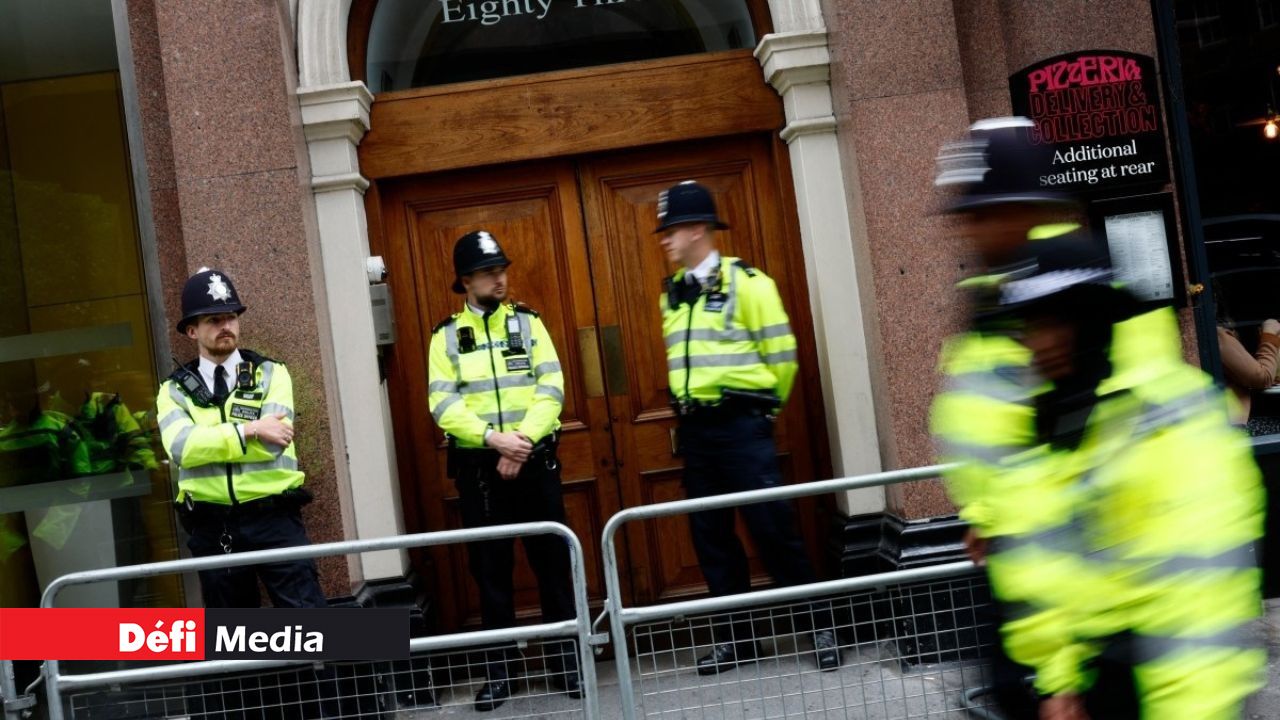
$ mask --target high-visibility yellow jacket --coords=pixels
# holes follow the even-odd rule
[[[284,423],[293,424],[294,410],[291,376],[284,364],[241,349],[242,357],[253,364],[254,388],[245,390],[233,387],[225,402],[206,406],[188,394],[172,375],[161,384],[157,397],[157,413],[162,442],[171,460],[179,468],[178,501],[188,492],[194,501],[230,505],[275,495],[304,484],[304,474],[298,468],[295,442],[283,447],[255,438],[244,441],[236,426],[271,413],[284,413]],[[198,374],[198,361],[193,361],[185,369]]]
[[[959,509],[959,515],[982,537],[1001,535],[1001,518],[993,515],[990,500],[999,498],[1001,475],[1011,469],[1010,460],[1035,445],[1033,398],[1041,382],[1031,367],[1031,353],[1008,333],[975,330],[951,338],[944,344],[941,355],[941,370],[945,378],[943,389],[935,399],[931,415],[931,429],[937,443],[940,462],[957,465],[944,476],[950,496]]]
[[[1099,400],[1089,418],[1081,446],[1071,451],[1038,448],[1027,452],[1016,471],[1004,477],[994,515],[1026,517],[1024,528],[1008,527],[1000,551],[989,558],[993,593],[1022,609],[1002,630],[1009,656],[1037,668],[1037,688],[1048,694],[1079,690],[1090,683],[1082,663],[1111,638],[1128,632],[1144,718],[1236,718],[1244,698],[1259,686],[1266,653],[1249,645],[1248,624],[1261,612],[1260,575],[1253,547],[1262,532],[1264,498],[1259,474],[1246,438],[1230,425],[1227,401],[1206,375],[1182,362],[1176,320],[1169,309],[1142,314],[1115,326],[1111,350],[1112,373],[1098,388]]]
[[[667,290],[660,299],[671,394],[676,400],[699,403],[718,402],[724,389],[774,391],[783,403],[788,398],[798,369],[796,340],[774,281],[762,272],[733,257],[722,257],[715,280],[690,303],[676,300],[681,284],[686,283],[686,269],[682,268],[667,280]]]
[[[518,304],[504,304],[484,317],[467,308],[438,325],[433,331],[429,352],[428,403],[435,422],[461,448],[483,448],[486,429],[520,432],[535,444],[559,428],[559,417],[564,401],[563,374],[556,350],[542,321],[535,312]]]

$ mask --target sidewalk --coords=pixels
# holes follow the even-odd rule
[[[1280,717],[1280,598],[1267,601],[1265,618],[1259,623],[1259,633],[1265,635],[1264,640],[1268,649],[1268,662],[1267,681],[1265,687],[1252,697],[1247,705],[1245,717],[1251,720],[1270,720]]]

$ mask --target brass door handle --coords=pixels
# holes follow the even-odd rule
[[[608,393],[613,396],[629,394],[629,383],[622,336],[619,325],[611,325],[601,328],[603,335],[602,342],[605,358],[604,370]]]
[[[579,350],[583,371],[585,390],[587,397],[596,398],[605,396],[605,389],[596,326],[591,326],[577,328]]]

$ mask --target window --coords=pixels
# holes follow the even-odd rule
[[[1251,4],[1195,2],[1191,19],[1181,12],[1193,10],[1189,3],[1178,3],[1176,21],[1181,28],[1188,19],[1203,20],[1201,13],[1207,6],[1220,15],[1214,18],[1220,36],[1231,53],[1206,48],[1183,37],[1180,48],[1186,106],[1211,287],[1217,312],[1219,344],[1227,384],[1247,408],[1247,426],[1253,435],[1280,434],[1280,388],[1255,361],[1270,354],[1260,346],[1264,322],[1280,317],[1280,199],[1274,174],[1280,165],[1280,139],[1267,130],[1267,123],[1275,121],[1280,88],[1280,33],[1259,29]],[[1274,10],[1274,3],[1257,3],[1259,18]]]
[[[0,9],[0,606],[36,606],[43,586],[65,572],[177,558],[168,474],[161,467],[153,414],[157,379],[142,262],[110,0],[11,0]],[[74,587],[59,595],[59,604],[84,607],[183,605],[177,576]]]
[[[746,0],[381,0],[375,9],[368,42],[366,76],[369,87],[376,92],[681,55],[754,47],[756,40]]]

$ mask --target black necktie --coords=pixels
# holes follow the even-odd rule
[[[229,393],[226,377],[227,374],[225,369],[222,365],[218,365],[215,369],[214,375],[215,379],[213,393],[218,404],[223,404]]]

